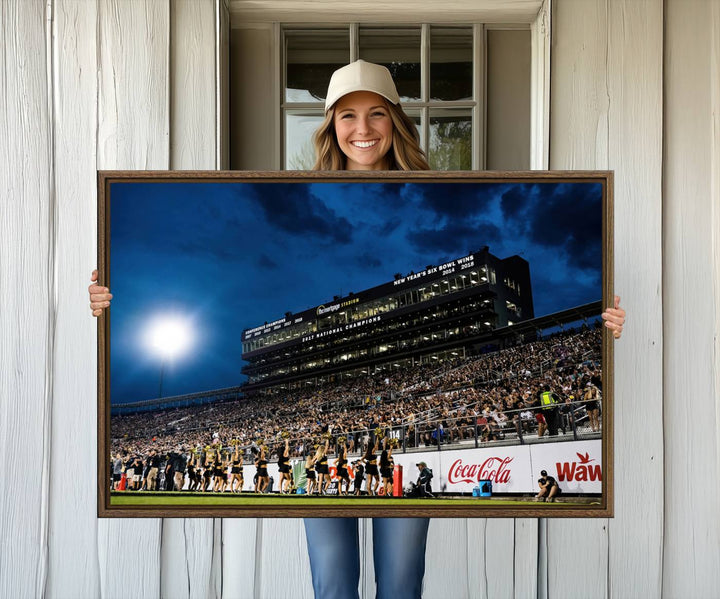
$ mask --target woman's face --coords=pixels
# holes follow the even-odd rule
[[[387,154],[391,148],[393,127],[386,101],[380,95],[367,91],[357,91],[344,96],[335,104],[334,125],[339,147],[346,157],[346,170],[385,170],[388,166]]]

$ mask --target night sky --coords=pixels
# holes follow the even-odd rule
[[[499,259],[518,254],[529,261],[536,317],[601,299],[601,184],[593,183],[488,184],[484,183],[227,183],[112,183],[111,192],[111,363],[112,404],[157,398],[162,360],[145,346],[144,338],[150,322],[159,315],[175,315],[191,322],[195,339],[186,354],[164,364],[163,397],[242,384],[241,330],[282,318],[287,311],[294,313],[391,280],[396,272],[404,274],[461,257],[486,245]]]

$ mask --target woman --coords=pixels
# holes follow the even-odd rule
[[[269,474],[267,468],[266,447],[262,446],[259,451],[259,455],[255,461],[257,475],[254,493],[264,493],[269,484]]]
[[[382,441],[383,447],[380,457],[380,471],[382,482],[383,495],[390,498],[392,495],[393,473],[392,446],[389,446],[389,440],[386,436]]]
[[[187,465],[187,471],[189,480],[189,484],[188,491],[196,491],[199,486],[199,479],[195,468],[197,456],[196,450],[191,450],[190,452],[189,459]]]
[[[345,438],[341,436],[338,440],[337,458],[335,464],[338,481],[338,495],[348,495],[351,483],[348,470],[347,450]],[[345,492],[343,492],[343,483],[345,483]]]
[[[585,391],[583,398],[590,422],[591,430],[597,433],[600,429],[600,420],[599,413],[600,409],[598,388],[589,383]]]
[[[306,495],[312,495],[315,490],[316,486],[315,459],[315,455],[312,453],[308,453],[305,463],[305,473],[307,482],[306,487]]]
[[[278,466],[280,479],[279,484],[279,490],[280,494],[285,494],[289,492],[292,485],[291,468],[289,461],[290,452],[289,445],[289,439],[285,438],[284,448],[281,446],[278,450]]]
[[[362,459],[365,464],[365,471],[367,476],[366,483],[366,488],[368,495],[376,495],[376,490],[380,483],[376,452],[378,448],[377,441],[375,437],[368,445],[365,453],[362,458]]]
[[[316,488],[317,494],[321,495],[324,494],[326,487],[329,482],[329,477],[328,458],[327,456],[329,448],[329,440],[326,440],[324,445],[319,446],[315,456],[315,469],[317,476]]]
[[[243,485],[243,461],[242,454],[237,444],[236,443],[234,452],[232,456],[232,463],[230,475],[230,489],[232,493],[241,493]]]
[[[427,170],[429,166],[420,148],[415,125],[399,106],[399,96],[389,71],[385,67],[358,61],[339,69],[332,75],[325,103],[325,118],[314,138],[317,159],[313,170]],[[378,597],[420,598],[425,562],[425,549],[429,518],[373,518],[374,563]],[[357,599],[360,570],[358,520],[353,518],[305,519],[315,599]],[[605,324],[617,338],[621,335],[625,314],[619,307],[619,298],[615,298],[615,306],[604,313]],[[91,307],[95,316],[99,316],[112,297],[106,287],[90,285]],[[95,270],[92,281],[98,280]]]

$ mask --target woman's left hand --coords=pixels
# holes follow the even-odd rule
[[[624,309],[620,307],[620,296],[614,296],[614,308],[607,308],[602,314],[605,326],[611,330],[615,339],[619,339],[621,337],[626,314]]]

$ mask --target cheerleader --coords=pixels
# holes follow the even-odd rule
[[[198,489],[200,482],[198,478],[198,474],[195,468],[195,461],[197,458],[196,452],[191,449],[189,459],[187,465],[187,471],[189,480],[189,484],[188,491],[195,491]]]
[[[376,435],[373,441],[368,444],[366,452],[362,459],[366,465],[366,476],[367,474],[366,489],[369,495],[375,495],[375,492],[380,483],[377,461],[377,457],[374,453],[378,450],[377,437]]]
[[[213,492],[223,492],[226,483],[227,461],[223,459],[221,452],[218,448],[216,452],[212,470],[214,479]]]
[[[315,461],[315,457],[313,453],[309,453],[307,457],[305,462],[306,488],[306,494],[311,495],[317,486],[316,482]]]
[[[347,450],[344,439],[340,438],[338,441],[338,455],[335,464],[338,480],[338,494],[348,495],[350,487],[350,480],[347,465],[348,462],[347,457]],[[345,482],[345,493],[342,492],[343,482]]]
[[[324,494],[327,485],[329,481],[329,473],[327,453],[329,448],[329,440],[326,440],[324,446],[319,446],[315,456],[315,468],[317,475],[317,494]]]
[[[259,454],[255,462],[257,470],[257,476],[254,491],[256,493],[264,493],[269,484],[269,476],[267,468],[266,449],[264,445],[260,449]]]
[[[211,484],[211,480],[213,475],[212,454],[209,448],[207,446],[204,458],[203,465],[202,481],[201,492],[206,492],[204,491],[210,490]]]
[[[380,472],[382,479],[382,483],[385,496],[390,497],[392,496],[393,488],[393,481],[392,481],[394,465],[394,461],[392,457],[392,444],[388,449],[389,440],[387,437],[383,439],[383,450],[380,457]]]
[[[232,456],[232,462],[230,476],[230,490],[234,493],[241,493],[244,482],[243,471],[243,460],[242,455],[237,445],[236,444],[235,450]]]
[[[284,449],[281,447],[278,452],[278,464],[280,476],[279,487],[280,494],[288,493],[292,484],[291,471],[291,467],[288,461],[290,456],[289,443],[289,439],[285,438],[285,442]]]

